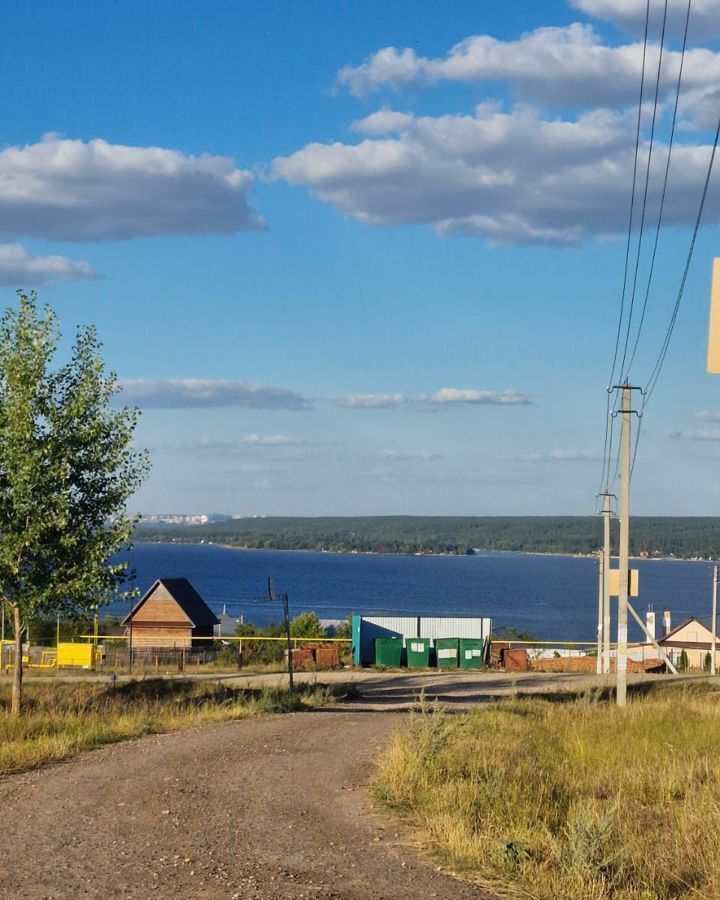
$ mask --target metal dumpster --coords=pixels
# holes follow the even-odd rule
[[[403,638],[375,638],[375,665],[379,667],[399,668],[401,664],[403,642]]]
[[[483,667],[485,654],[485,643],[484,639],[479,639],[461,638],[459,643],[460,659],[460,668],[467,669],[480,669]]]
[[[430,659],[430,638],[408,638],[406,641],[407,663],[408,668],[425,668],[429,667]]]
[[[436,638],[434,643],[436,659],[438,668],[458,668],[458,655],[459,638]]]

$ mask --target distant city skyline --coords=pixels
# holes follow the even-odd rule
[[[247,510],[256,515],[493,515],[592,514],[600,483],[606,395],[622,287],[642,62],[645,0],[514,0],[505,4],[460,0],[451,7],[422,0],[354,4],[181,2],[13,6],[3,11],[6,52],[0,62],[6,85],[0,154],[0,305],[12,304],[15,288],[33,289],[59,313],[66,348],[77,324],[97,323],[108,365],[119,375],[122,401],[144,409],[136,444],[149,449],[154,469],[132,506],[156,517],[170,510]],[[704,372],[711,262],[720,252],[720,174],[716,168],[666,367],[645,415],[633,483],[632,513],[654,515],[711,515],[720,511],[720,379]],[[694,4],[654,281],[631,378],[645,385],[675,303],[720,107],[720,0]],[[658,211],[680,61],[686,0],[669,0],[646,214],[649,252]],[[651,0],[645,105],[637,176],[643,187],[664,0]],[[636,279],[639,310],[649,270],[645,256]]]

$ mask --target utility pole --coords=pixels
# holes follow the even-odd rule
[[[718,576],[718,565],[715,564],[713,570],[713,583],[712,606],[712,618],[711,629],[712,635],[711,662],[710,671],[712,675],[716,675],[716,643],[717,621]]]
[[[605,579],[604,574],[604,556],[603,551],[598,551],[598,613],[596,673],[601,674],[603,670],[603,660],[602,656],[604,641],[603,627],[604,619],[604,583]]]
[[[627,685],[628,598],[629,594],[629,543],[631,440],[632,394],[633,389],[627,382],[620,386],[622,395],[620,411],[622,415],[622,425],[620,449],[620,457],[619,564],[618,624],[617,629],[618,641],[616,661],[616,691],[617,707],[626,706]]]
[[[610,524],[612,514],[611,509],[611,497],[616,496],[606,491],[600,496],[603,496],[603,548],[602,552],[603,590],[602,634],[603,638],[601,672],[609,674],[610,668],[611,622],[610,591],[611,547]]]

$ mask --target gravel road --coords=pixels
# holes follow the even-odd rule
[[[491,900],[481,889],[457,881],[421,859],[400,827],[371,813],[366,787],[378,754],[423,689],[428,699],[459,709],[512,693],[583,688],[602,681],[580,676],[483,674],[365,673],[357,678],[362,700],[322,710],[242,721],[146,738],[105,748],[70,761],[0,780],[4,851],[0,860],[0,900],[72,900],[88,898],[283,900],[288,897],[315,900],[404,900],[416,897]],[[249,677],[248,684],[275,683],[279,676]]]
[[[139,898],[270,900],[289,898],[364,900],[424,898],[489,898],[482,890],[459,882],[420,859],[401,830],[371,813],[365,788],[375,756],[404,717],[394,712],[352,712],[327,710],[241,721],[158,736],[104,748],[68,762],[4,779],[0,784],[4,844],[0,868],[0,896],[5,900],[74,900],[78,898]]]

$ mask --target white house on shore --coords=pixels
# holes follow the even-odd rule
[[[684,622],[664,635],[658,642],[676,666],[684,649],[690,669],[702,669],[706,658],[712,647],[711,619],[703,620],[693,617]],[[715,652],[716,656],[716,665],[720,660],[720,639],[716,636]]]

